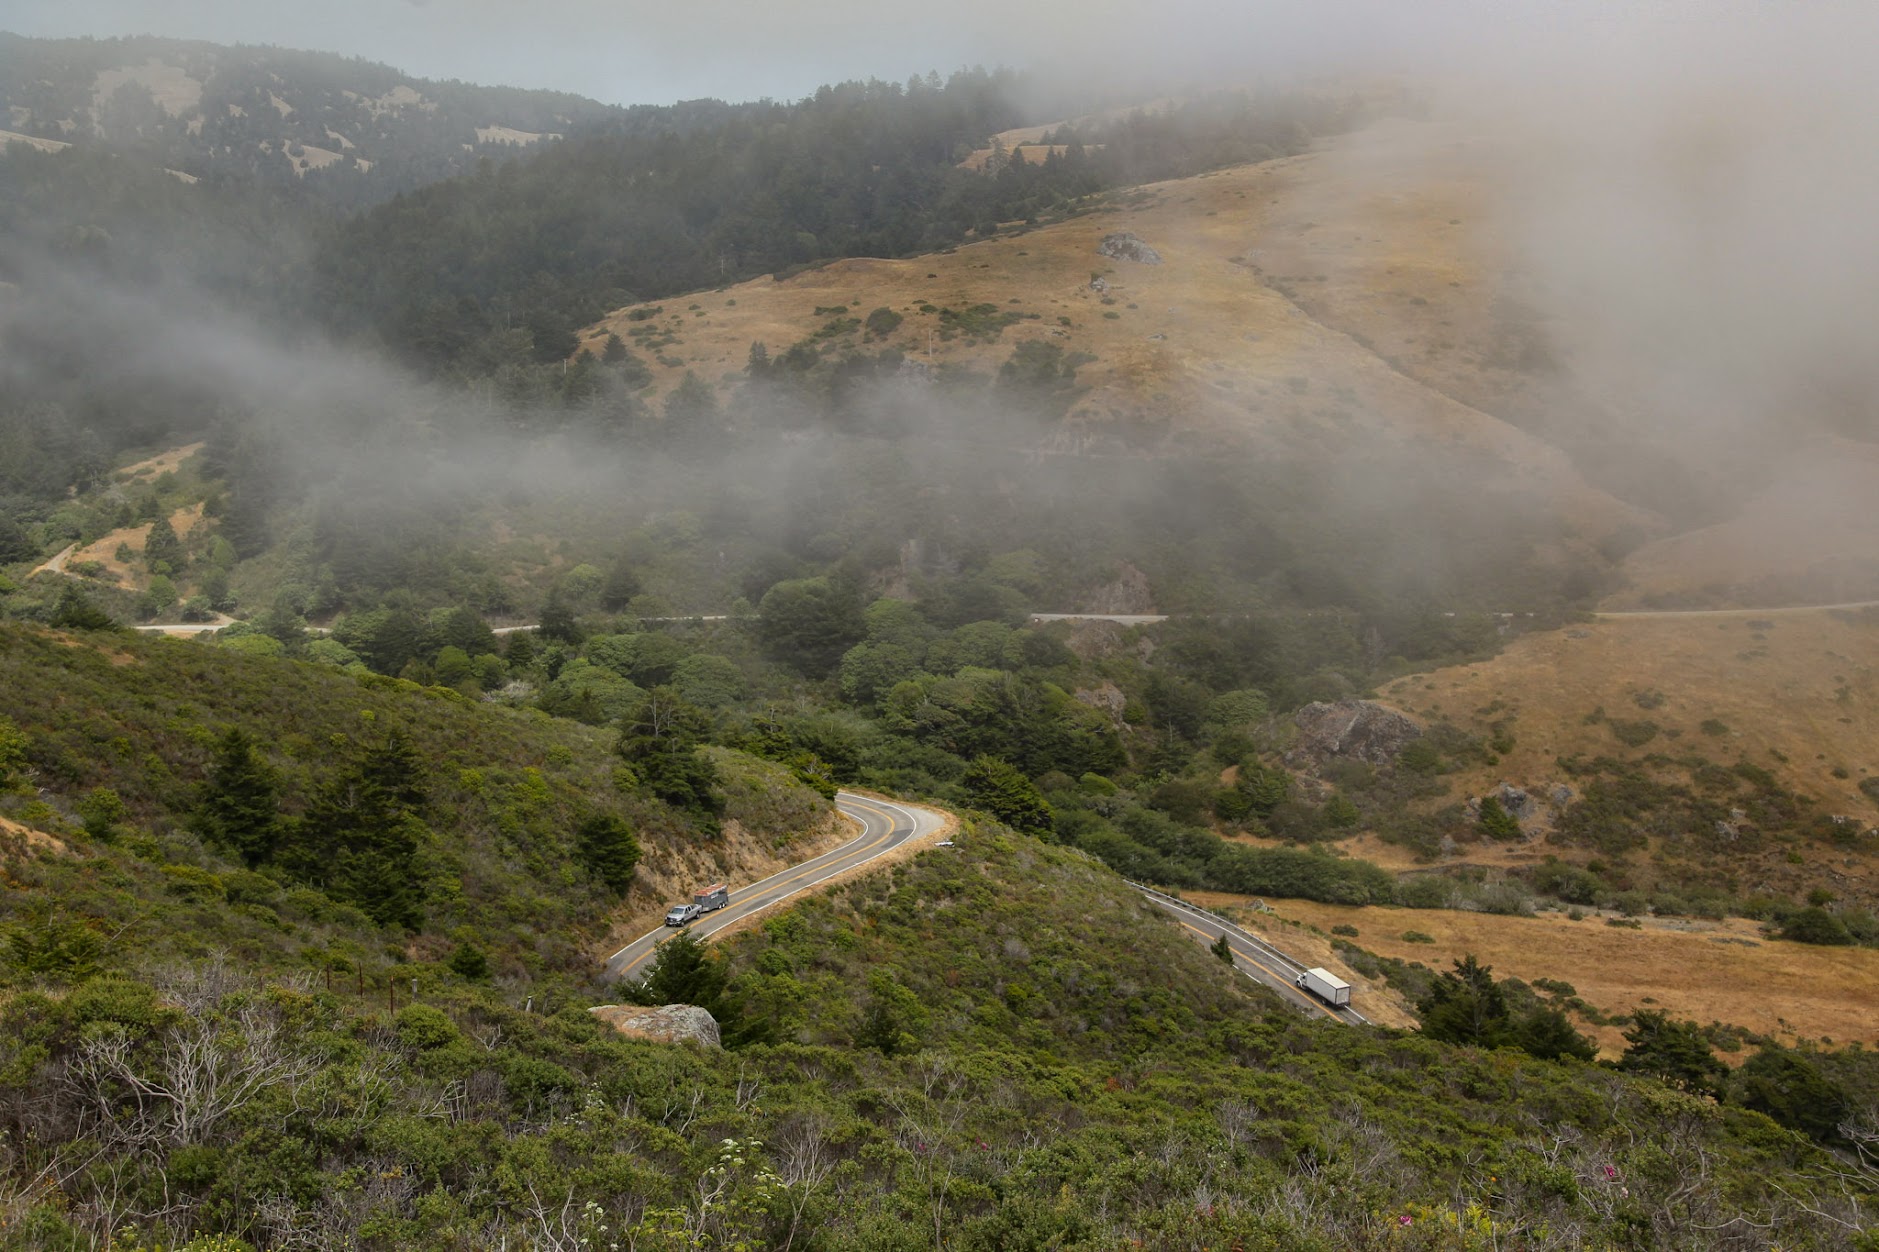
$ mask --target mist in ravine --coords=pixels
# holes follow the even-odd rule
[[[1617,5],[1550,17],[1494,5],[1369,10],[1375,21],[1175,5],[1125,58],[1140,8],[1052,8],[1068,32],[1055,51],[1008,41],[987,48],[985,60],[1031,63],[1044,83],[1102,68],[1109,84],[1139,84],[1143,99],[1279,79],[1360,94],[1383,80],[1401,85],[1392,108],[1415,116],[1387,172],[1437,165],[1459,143],[1473,150],[1504,286],[1544,341],[1554,427],[1586,417],[1745,493],[1806,435],[1874,439],[1879,386],[1878,86],[1858,62],[1879,21],[1847,4],[1794,13],[1750,6],[1667,6],[1638,16]],[[1484,509],[1432,520],[1391,463],[1342,465],[1329,499],[1292,498],[1249,445],[1244,474],[1036,456],[1048,425],[1012,421],[995,387],[968,393],[903,378],[882,381],[852,406],[866,418],[813,432],[776,430],[756,393],[732,384],[706,415],[678,418],[603,385],[583,404],[550,408],[505,396],[493,382],[421,381],[365,343],[266,325],[187,273],[131,276],[88,268],[49,224],[38,239],[15,240],[0,330],[8,386],[56,394],[61,374],[109,383],[104,393],[174,395],[166,435],[222,431],[225,443],[265,448],[298,525],[392,542],[408,526],[488,525],[504,509],[535,520],[590,515],[590,534],[678,510],[772,539],[804,567],[842,555],[891,564],[911,539],[930,553],[983,548],[1006,526],[1076,569],[1058,588],[1102,579],[1112,557],[1156,558],[1196,580],[1237,562],[1250,585],[1299,563],[1318,526],[1284,527],[1287,508],[1309,518],[1364,507],[1378,529],[1323,541],[1351,574],[1306,597],[1361,598],[1367,579],[1423,581],[1428,595],[1464,595],[1469,563],[1512,569],[1555,540],[1544,501],[1514,503],[1487,488]],[[1364,197],[1377,167],[1348,156],[1330,137],[1325,196]],[[1506,550],[1481,554],[1497,514],[1511,519]],[[1235,532],[1213,535],[1196,499],[1215,501]],[[1174,29],[1208,33],[1204,51],[1184,55]],[[1548,578],[1594,558],[1553,553]],[[1381,534],[1390,559],[1367,565],[1360,552]],[[1434,476],[1430,488],[1467,489]]]

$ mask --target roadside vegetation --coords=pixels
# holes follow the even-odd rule
[[[389,200],[292,175],[208,182],[200,202],[127,141],[0,154],[0,275],[23,302],[0,348],[36,366],[0,378],[0,1243],[32,1249],[443,1248],[1869,1248],[1879,1235],[1879,1072],[1864,1039],[1805,1047],[1648,1007],[1611,1015],[1554,976],[1509,979],[1468,954],[1443,969],[1367,951],[1349,923],[1329,949],[1415,1006],[1419,1032],[1303,1021],[1169,924],[1124,881],[1343,906],[1582,916],[1607,935],[1652,916],[1755,917],[1770,944],[1879,945],[1864,856],[1877,807],[1841,811],[1732,745],[1744,714],[1690,720],[1676,693],[1647,684],[1581,717],[1592,747],[1551,752],[1562,787],[1536,799],[1494,776],[1536,740],[1515,708],[1436,701],[1428,678],[1582,617],[1635,535],[1592,540],[1509,485],[1408,445],[1341,459],[1233,442],[1157,419],[1068,424],[1091,365],[1018,297],[941,294],[897,308],[842,290],[731,371],[681,374],[708,287],[853,257],[943,250],[1156,195],[1127,186],[1292,153],[1356,120],[1362,100],[1242,92],[1058,126],[1028,162],[991,137],[1031,119],[1011,74],[835,86],[805,101],[588,114],[569,142]],[[962,817],[953,843],[800,901],[710,948],[677,935],[638,984],[607,986],[598,957],[636,920],[716,876],[791,863],[832,835],[842,785],[946,804]],[[1423,725],[1364,751],[1308,742],[1300,711],[1357,702],[1410,675]],[[724,1051],[628,1040],[586,1011],[603,1001],[704,1006],[720,1022]],[[156,310],[182,309],[254,354],[223,372],[165,366]],[[985,353],[972,368],[917,358],[907,325]],[[1879,799],[1867,766],[1821,755],[1848,802]],[[1033,614],[1092,604],[1166,622],[1037,622]],[[1350,388],[1296,375],[1281,390],[1356,409]],[[191,640],[132,635],[148,622],[223,623]],[[1850,727],[1865,698],[1850,664],[1832,697]],[[1103,270],[1079,293],[1124,320]],[[234,317],[263,324],[294,352],[228,330]],[[1588,1028],[1623,1034],[1599,1065]],[[576,334],[615,308],[617,332]]]
[[[256,1247],[342,1241],[361,1247],[570,1246],[582,1238],[672,1249],[711,1240],[777,1247],[944,1242],[959,1247],[1237,1244],[1244,1247],[1470,1246],[1465,1237],[1534,1248],[1632,1240],[1656,1247],[1711,1247],[1718,1224],[1780,1228],[1783,1247],[1850,1247],[1873,1190],[1852,1156],[1836,1157],[1744,1107],[1570,1059],[1550,1063],[1411,1035],[1306,1023],[1251,989],[1086,857],[977,824],[959,842],[781,913],[712,954],[682,943],[687,993],[777,1035],[718,1052],[620,1039],[553,983],[492,982],[471,958],[388,971],[382,980],[254,969],[145,942],[111,958],[65,926],[63,946],[28,966],[15,939],[0,1010],[0,1116],[10,1133],[2,1220],[15,1247],[72,1247],[111,1229],[123,1243],[175,1245],[219,1231]],[[1767,1106],[1802,1091],[1806,1071],[1778,1069]]]

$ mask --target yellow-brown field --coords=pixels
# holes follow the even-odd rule
[[[1726,765],[1742,760],[1771,771],[1788,788],[1819,799],[1830,809],[1879,826],[1879,807],[1857,790],[1859,780],[1879,774],[1879,614],[1806,611],[1773,613],[1750,612],[1601,618],[1583,625],[1523,636],[1493,659],[1402,678],[1380,690],[1380,698],[1425,720],[1442,719],[1477,732],[1506,720],[1515,744],[1495,765],[1475,767],[1455,777],[1456,790],[1478,794],[1504,780],[1529,789],[1563,779],[1556,763],[1560,757],[1605,755],[1635,761],[1658,751],[1674,757],[1694,755]],[[1632,748],[1617,739],[1609,722],[1653,722],[1660,730],[1652,741]],[[1863,861],[1846,871],[1864,878],[1870,869]],[[1606,719],[1587,721],[1600,708]]]
[[[1609,926],[1596,916],[1575,922],[1556,912],[1528,918],[1439,910],[1336,906],[1298,900],[1267,900],[1270,915],[1234,908],[1248,899],[1219,893],[1189,892],[1187,898],[1210,907],[1228,907],[1242,923],[1287,948],[1323,939],[1288,922],[1327,932],[1339,924],[1357,928],[1352,944],[1380,955],[1447,970],[1450,961],[1472,953],[1500,977],[1547,978],[1569,982],[1584,1001],[1608,1015],[1652,1007],[1706,1024],[1715,1020],[1793,1042],[1803,1038],[1842,1044],[1879,1044],[1879,951],[1857,948],[1825,948],[1764,939],[1757,924],[1740,918],[1721,921],[1646,919],[1639,929]],[[1609,1056],[1623,1050],[1621,1029],[1581,1025]],[[1433,943],[1404,940],[1408,933],[1426,935]]]
[[[824,341],[824,350],[898,348],[914,361],[993,372],[1024,340],[1041,339],[1095,358],[1077,374],[1083,393],[1052,440],[1058,451],[1140,448],[1145,427],[1163,432],[1162,446],[1230,444],[1331,461],[1344,454],[1441,460],[1547,503],[1580,532],[1594,536],[1649,519],[1584,481],[1561,451],[1490,414],[1421,383],[1358,338],[1311,315],[1277,278],[1297,279],[1292,261],[1274,271],[1272,256],[1294,253],[1313,234],[1302,218],[1338,171],[1339,149],[1154,185],[1115,197],[1104,208],[1065,221],[913,259],[847,259],[778,280],[766,277],[710,292],[620,309],[583,333],[582,346],[598,355],[612,332],[635,348],[635,328],[675,336],[655,352],[637,349],[654,372],[653,395],[664,394],[689,373],[717,386],[736,383],[753,343],[763,343],[773,358],[839,316],[859,318],[886,307],[904,318],[893,332],[872,340],[859,331]],[[1423,257],[1372,297],[1414,312],[1416,294],[1449,281],[1477,281],[1463,233],[1445,225],[1461,192],[1439,189],[1402,213],[1418,227],[1401,248]],[[941,311],[976,307],[1037,316],[1012,325],[990,343],[947,337]],[[1109,259],[1097,250],[1106,234],[1131,231],[1160,253],[1159,265]],[[1438,219],[1446,253],[1435,249],[1423,227]],[[1332,267],[1312,254],[1299,263],[1328,273]]]
[[[151,523],[111,531],[91,544],[74,551],[67,565],[89,562],[102,565],[109,580],[125,587],[140,588],[147,586],[150,577],[140,561],[151,527]],[[186,539],[192,530],[203,520],[203,504],[197,503],[173,512],[169,520],[178,537]],[[119,547],[127,548],[132,555],[129,561],[118,558]]]

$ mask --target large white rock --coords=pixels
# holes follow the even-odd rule
[[[604,1005],[590,1008],[589,1012],[600,1018],[625,1037],[670,1043],[689,1040],[709,1048],[721,1048],[719,1024],[707,1010],[693,1005],[674,1004],[661,1006]]]

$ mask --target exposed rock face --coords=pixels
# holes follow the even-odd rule
[[[1374,702],[1354,699],[1330,703],[1316,702],[1299,709],[1293,718],[1301,733],[1297,744],[1287,756],[1287,764],[1296,767],[1321,765],[1331,759],[1357,759],[1376,765],[1387,764],[1410,742],[1422,736],[1421,726],[1402,712]]]
[[[1524,789],[1516,787],[1506,782],[1501,782],[1494,793],[1505,811],[1519,822],[1530,820],[1538,815],[1537,803],[1530,793]]]
[[[1105,681],[1099,687],[1075,690],[1072,697],[1080,702],[1103,711],[1117,727],[1123,725],[1123,713],[1126,706],[1126,695],[1113,683]]]
[[[1137,236],[1129,232],[1115,232],[1104,237],[1098,248],[1100,254],[1116,259],[1151,265],[1162,264],[1162,259],[1158,252]]]
[[[690,1005],[675,1004],[656,1007],[621,1005],[606,1005],[590,1008],[589,1012],[605,1021],[623,1036],[667,1043],[691,1041],[708,1048],[721,1048],[720,1029],[714,1017],[705,1009]]]
[[[1153,597],[1146,574],[1126,561],[1118,565],[1116,578],[1109,583],[1097,588],[1087,598],[1089,605],[1085,612],[1113,614],[1151,614],[1155,612]]]

